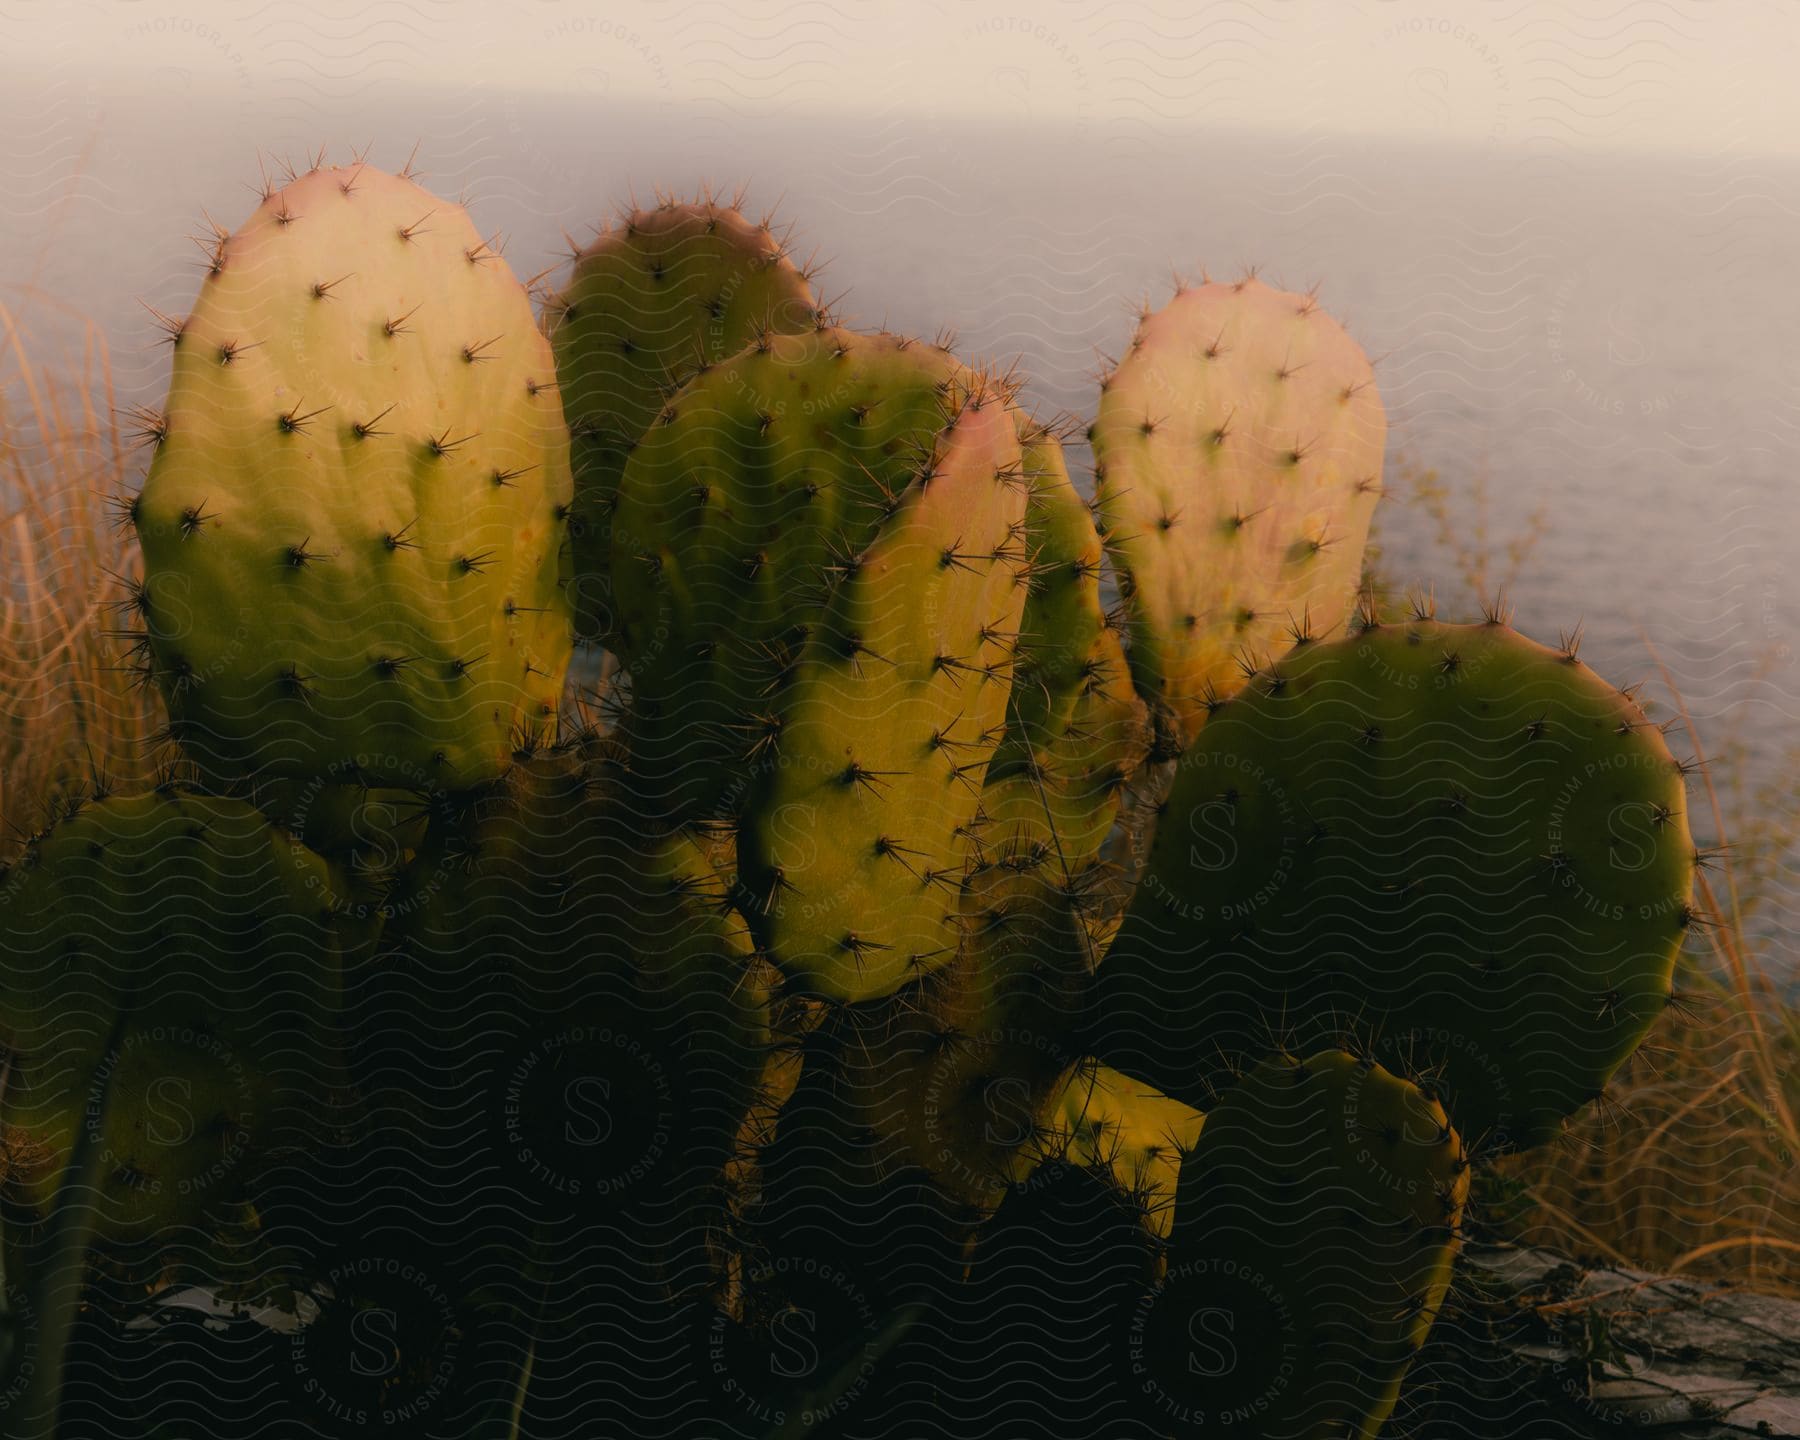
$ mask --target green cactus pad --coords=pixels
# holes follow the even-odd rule
[[[1223,1069],[1285,1037],[1304,1050],[1350,1031],[1370,1038],[1380,1059],[1429,1069],[1459,1131],[1484,1149],[1537,1144],[1600,1091],[1664,1008],[1687,924],[1694,863],[1680,767],[1638,707],[1572,656],[1537,645],[1500,624],[1457,626],[1422,619],[1298,648],[1219,708],[1181,764],[1138,893],[1096,982],[1097,1052],[1110,1063],[1197,1104]]]
[[[1380,489],[1387,422],[1368,361],[1359,346],[1310,297],[1278,291],[1252,279],[1183,289],[1163,310],[1143,317],[1125,358],[1104,382],[1092,440],[1098,478],[1097,499],[1130,614],[1130,658],[1138,688],[1154,708],[1167,747],[1180,749],[1198,732],[1209,696],[1231,693],[1243,681],[1242,658],[1253,666],[1279,656],[1298,634],[1329,635],[1341,625],[1355,600],[1368,526]]]
[[[1016,684],[1009,706],[1009,731],[1018,731],[1025,744],[1061,734],[1069,724],[1086,678],[1082,671],[1094,641],[1107,630],[1100,598],[1101,544],[1090,513],[1071,482],[1057,435],[1021,412],[1017,415],[1025,474],[1031,486],[1026,513],[1027,598],[1017,650]]]
[[[1325,1051],[1302,1062],[1287,1054],[1271,1056],[1244,1076],[1209,1111],[1197,1142],[1182,1162],[1166,1273],[1134,1309],[1126,1343],[1139,1368],[1140,1401],[1153,1413],[1182,1413],[1182,1433],[1205,1433],[1249,1420],[1256,1434],[1287,1440],[1374,1436],[1393,1408],[1402,1378],[1435,1318],[1449,1283],[1469,1181],[1464,1147],[1440,1107],[1411,1083],[1343,1052]]]
[[[72,1148],[83,1135],[100,1148],[104,1174],[97,1229],[106,1240],[145,1240],[218,1218],[237,1200],[272,1145],[297,1143],[337,1082],[334,1039],[343,981],[338,879],[326,862],[242,802],[193,794],[171,785],[153,793],[90,802],[32,841],[21,861],[0,883],[0,1039],[13,1058],[2,1112],[15,1153],[37,1157],[22,1179],[29,1199],[42,1208],[54,1198]],[[103,1082],[109,1085],[103,1120],[93,1108]]]
[[[755,783],[740,832],[740,881],[759,900],[749,917],[769,955],[799,991],[844,1000],[875,999],[951,961],[958,948],[957,891],[973,848],[980,811],[980,784],[1005,715],[1012,639],[1021,618],[1025,490],[1014,418],[999,387],[977,383],[938,438],[924,473],[904,490],[866,548],[857,551],[827,599],[784,690],[777,755]]]
[[[948,1408],[982,1416],[981,1429],[993,1435],[1158,1435],[1177,1432],[1131,1427],[1127,1396],[1138,1377],[1120,1358],[1116,1337],[1136,1297],[1155,1282],[1165,1250],[1156,1226],[1169,1212],[1150,1189],[1137,1190],[1103,1165],[1087,1165],[1072,1149],[1067,1160],[1048,1158],[1013,1188],[975,1236],[965,1284],[945,1309],[946,1334],[932,1356],[936,1416]],[[907,1433],[930,1433],[935,1416],[922,1416]]]
[[[1101,543],[1090,513],[1069,479],[1059,441],[1051,431],[1021,416],[1022,454],[1031,489],[1027,512],[1028,592],[1021,623],[1005,734],[989,766],[983,803],[994,836],[1010,845],[1042,847],[1072,876],[1084,870],[1098,853],[1118,814],[1120,790],[1142,761],[1148,742],[1143,705],[1133,690],[1122,644],[1108,623],[1100,598]]]
[[[627,464],[613,521],[613,587],[622,628],[618,643],[630,671],[632,761],[642,787],[674,816],[731,810],[742,800],[745,773],[768,760],[782,721],[782,693],[827,596],[863,556],[931,455],[937,438],[957,412],[973,379],[947,352],[905,338],[823,329],[802,336],[770,336],[696,377],[674,397]]]
[[[544,314],[572,438],[575,497],[571,526],[578,628],[611,648],[619,643],[611,602],[612,512],[626,462],[671,394],[696,370],[729,358],[762,333],[800,333],[815,328],[819,312],[807,277],[789,258],[786,237],[740,214],[736,204],[704,195],[690,204],[664,199],[650,209],[633,209],[576,254],[570,279]]]
[[[166,414],[149,428],[157,450],[133,512],[145,557],[144,581],[132,594],[176,736],[209,778],[303,781],[319,776],[427,790],[475,785],[498,775],[520,733],[537,734],[553,723],[571,645],[563,535],[571,492],[568,444],[548,341],[537,331],[525,291],[460,210],[401,178],[360,165],[316,169],[268,196],[239,231],[218,236],[194,311],[175,331],[173,375]]]

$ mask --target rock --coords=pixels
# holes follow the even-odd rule
[[[1800,1436],[1800,1300],[1756,1293],[1732,1284],[1605,1266],[1588,1267],[1547,1250],[1471,1245],[1462,1257],[1450,1300],[1417,1363],[1392,1426],[1393,1434],[1435,1436],[1578,1437],[1653,1434],[1695,1440],[1748,1436]]]

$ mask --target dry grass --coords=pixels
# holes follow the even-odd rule
[[[135,487],[137,465],[114,411],[111,369],[104,338],[86,324],[77,351],[55,366],[35,359],[30,335],[18,312],[0,301],[0,819],[0,862],[7,860],[30,829],[41,823],[59,793],[101,772],[116,781],[137,778],[152,762],[147,739],[158,722],[155,701],[136,688],[108,631],[126,568],[135,564],[135,541],[114,524],[105,500]]]

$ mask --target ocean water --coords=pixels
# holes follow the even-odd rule
[[[751,200],[792,221],[797,249],[829,259],[821,285],[853,322],[928,333],[952,327],[966,355],[1022,363],[1036,407],[1091,415],[1097,367],[1128,338],[1134,304],[1168,297],[1171,273],[1232,275],[1249,266],[1289,288],[1313,287],[1373,355],[1390,419],[1390,493],[1376,519],[1384,573],[1400,584],[1434,584],[1447,617],[1473,613],[1457,554],[1401,479],[1415,467],[1436,470],[1466,543],[1491,549],[1522,628],[1544,640],[1584,624],[1584,658],[1616,681],[1643,680],[1662,716],[1674,713],[1650,647],[1668,669],[1709,753],[1742,755],[1718,768],[1733,830],[1750,815],[1800,822],[1790,753],[1800,701],[1800,480],[1800,289],[1790,279],[1800,242],[1800,170],[1729,149],[1705,158],[1661,157],[1508,136],[1456,143],[1355,140],[1320,129],[1288,139],[1146,113],[1136,121],[1088,119],[1073,80],[1060,99],[1024,89],[1016,119],[976,123],[892,99],[859,114],[772,103],[615,103],[602,71],[589,94],[554,98],[480,84],[434,90],[416,74],[395,85],[261,84],[249,69],[217,81],[166,67],[98,85],[74,68],[0,83],[0,186],[0,298],[22,314],[40,356],[71,339],[48,295],[97,323],[110,341],[122,405],[161,399],[167,357],[138,298],[178,315],[196,290],[202,214],[233,227],[254,207],[259,157],[371,145],[371,162],[397,169],[415,145],[427,185],[466,197],[480,226],[505,232],[507,258],[522,276],[542,269],[628,195],[748,183]],[[1800,893],[1782,882],[1758,921],[1775,965],[1787,968]],[[1513,567],[1507,549],[1532,539]]]

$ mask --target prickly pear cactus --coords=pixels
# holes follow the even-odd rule
[[[1302,1061],[1286,1053],[1268,1057],[1211,1106],[1197,1141],[1182,1162],[1166,1271],[1134,1308],[1124,1343],[1141,1368],[1139,1401],[1147,1413],[1195,1434],[1244,1423],[1269,1437],[1374,1437],[1394,1406],[1402,1378],[1431,1326],[1449,1283],[1469,1181],[1464,1147],[1440,1108],[1411,1083],[1341,1051],[1324,1051]]]
[[[1024,469],[1031,487],[1026,519],[1027,597],[1021,620],[1005,733],[988,768],[983,803],[994,839],[1013,848],[1040,847],[1070,876],[1081,874],[1098,854],[1117,817],[1122,788],[1144,759],[1148,736],[1143,703],[1134,693],[1123,647],[1101,603],[1100,574],[1103,552],[1090,512],[1070,480],[1056,434],[1020,413]]]
[[[98,1203],[97,1233],[106,1241],[168,1240],[235,1213],[274,1146],[301,1144],[335,1084],[344,946],[337,908],[345,893],[329,865],[241,801],[195,795],[171,784],[158,792],[90,801],[33,840],[18,865],[0,881],[0,1039],[12,1058],[3,1111],[11,1155],[30,1158],[24,1173],[10,1176],[40,1210],[52,1203],[75,1145],[98,1146],[104,1180]]]
[[[977,379],[938,435],[920,473],[899,493],[868,544],[850,554],[797,655],[783,694],[775,759],[754,782],[740,833],[740,881],[761,902],[749,915],[761,942],[792,983],[806,992],[848,1001],[879,997],[950,962],[959,948],[956,892],[975,845],[983,775],[1005,715],[1012,653],[1025,595],[1020,581],[1025,495],[1015,422],[1002,387]]]
[[[166,412],[146,423],[156,451],[143,490],[131,506],[146,564],[130,600],[142,627],[142,657],[168,700],[172,732],[209,778],[335,781],[425,789],[466,787],[497,776],[516,740],[552,725],[571,643],[563,544],[570,488],[567,439],[549,344],[536,328],[526,293],[462,211],[410,182],[361,164],[314,169],[269,194],[242,228],[207,243],[208,269],[192,314],[170,327],[175,361]]]
[[[1694,861],[1680,767],[1639,707],[1566,651],[1548,650],[1500,624],[1451,625],[1421,619],[1297,648],[1218,709],[1182,761],[1137,894],[1096,982],[1097,1052],[1111,1064],[1200,1104],[1206,1083],[1284,1037],[1304,1050],[1351,1030],[1372,1038],[1378,1057],[1429,1069],[1457,1127],[1475,1146],[1501,1148],[1538,1144],[1601,1089],[1668,1004],[1676,956],[1689,923]]]
[[[610,592],[613,509],[626,462],[671,394],[696,370],[732,357],[760,334],[800,333],[814,328],[819,313],[808,275],[790,259],[787,235],[740,213],[741,196],[724,202],[704,193],[690,204],[663,197],[652,208],[632,208],[576,254],[567,285],[546,306],[544,320],[555,354],[563,405],[571,427],[575,496],[571,525],[577,624],[583,634],[613,648],[618,640]]]
[[[146,565],[124,602],[178,738],[220,800],[180,785],[75,806],[0,879],[0,1098],[11,1257],[56,1249],[12,1232],[11,1209],[51,1209],[72,1156],[100,1154],[108,1279],[191,1230],[217,1252],[260,1230],[233,1276],[291,1252],[421,1264],[443,1283],[421,1343],[519,1344],[521,1375],[471,1369],[532,1432],[587,1433],[599,1413],[721,1433],[926,1433],[953,1414],[999,1433],[1241,1433],[1285,1439],[1375,1435],[1445,1295],[1468,1190],[1469,1155],[1537,1144],[1601,1090],[1668,1001],[1695,865],[1678,766],[1632,700],[1503,625],[1375,624],[1341,639],[1380,482],[1385,420],[1365,355],[1312,301],[1248,281],[1188,289],[1142,322],[1091,427],[1099,493],[1091,510],[1069,479],[1059,435],[1017,408],[1016,387],[932,345],[832,324],[779,236],[711,198],[635,209],[583,251],[542,318],[460,209],[361,164],[309,170],[211,243],[199,303],[177,323],[168,412],[143,418],[155,455],[134,518]],[[575,628],[620,660],[612,733],[548,741]],[[1121,793],[1148,756],[1178,763],[1134,897],[1122,899]],[[333,1290],[297,1345],[341,1334],[376,1290]],[[395,1340],[406,1384],[430,1371],[415,1337]],[[394,1416],[405,1385],[347,1387]],[[1101,604],[1109,551],[1122,604]]]
[[[1142,317],[1126,356],[1105,380],[1091,437],[1098,479],[1097,498],[1130,616],[1130,658],[1137,686],[1157,714],[1160,741],[1170,751],[1190,743],[1205,718],[1207,699],[1236,690],[1248,669],[1278,656],[1300,635],[1330,636],[1348,616],[1357,592],[1368,525],[1380,491],[1387,422],[1367,357],[1311,296],[1286,293],[1251,278],[1184,289],[1162,310]]]

